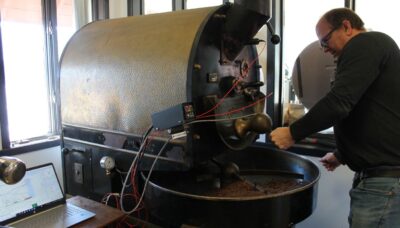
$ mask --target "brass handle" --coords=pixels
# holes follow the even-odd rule
[[[236,119],[234,123],[235,134],[240,138],[244,138],[247,134],[249,132],[255,132],[260,134],[264,133],[268,133],[271,131],[272,127],[272,123],[271,119],[268,115],[260,113],[259,113],[255,115],[247,118]]]

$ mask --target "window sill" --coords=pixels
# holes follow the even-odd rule
[[[60,137],[59,135],[55,136],[48,137],[44,139],[40,139],[28,142],[27,143],[15,144],[13,148],[0,150],[0,156],[13,156],[15,155],[27,153],[39,150],[46,149],[53,147],[59,146],[61,144]]]

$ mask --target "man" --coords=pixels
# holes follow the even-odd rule
[[[337,145],[337,151],[327,154],[319,161],[331,172],[341,164],[345,164],[352,170],[356,172],[352,188],[350,192],[351,202],[349,220],[350,227],[400,227],[400,99],[400,53],[399,48],[391,38],[383,33],[366,31],[362,20],[352,10],[345,8],[330,10],[323,15],[316,25],[316,32],[323,49],[337,58],[337,68],[335,80],[329,93],[310,109],[306,115],[288,127],[278,128],[271,132],[270,137],[271,141],[281,149],[287,149],[297,141],[311,134],[333,126]]]

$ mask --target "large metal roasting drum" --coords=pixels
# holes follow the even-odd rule
[[[168,123],[176,116],[162,117],[165,110],[184,104],[189,104],[194,108],[196,117],[191,122],[169,128],[169,133],[183,131],[187,135],[170,141],[163,154],[157,162],[145,193],[145,199],[154,221],[166,226],[177,226],[188,224],[203,227],[282,227],[289,227],[309,216],[315,207],[317,183],[319,176],[318,168],[305,158],[281,151],[250,147],[261,133],[268,133],[271,127],[270,119],[264,112],[265,95],[259,88],[264,85],[255,45],[261,41],[253,38],[260,28],[270,20],[271,2],[261,0],[247,1],[241,0],[231,4],[225,4],[221,6],[92,22],[79,30],[71,39],[64,50],[60,63],[61,110],[63,129],[63,149],[66,173],[72,173],[82,169],[86,173],[83,180],[75,177],[66,176],[67,193],[89,195],[93,192],[97,194],[107,188],[107,183],[118,183],[119,179],[109,182],[100,171],[99,160],[104,156],[114,157],[120,169],[127,170],[128,162],[136,155],[143,135],[150,125],[154,124],[153,113],[161,117],[162,122]],[[252,185],[272,178],[294,181],[298,184],[292,188],[272,193],[253,196],[221,196],[198,192],[199,189],[223,190],[227,183],[239,180]],[[147,178],[150,164],[169,135],[165,132],[155,137],[140,164],[143,179]],[[231,168],[238,166],[239,171],[224,179],[226,164],[232,164]],[[118,185],[113,184],[110,191]]]

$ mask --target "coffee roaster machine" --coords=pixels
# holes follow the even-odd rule
[[[292,227],[309,216],[315,208],[319,171],[315,164],[300,156],[275,149],[267,149],[252,145],[260,134],[271,131],[271,122],[264,110],[265,96],[259,88],[264,85],[255,45],[263,41],[253,38],[258,30],[270,20],[271,1],[247,1],[241,0],[231,4],[225,4],[221,6],[92,22],[81,29],[72,37],[64,50],[60,63],[60,81],[62,122],[63,126],[62,147],[66,192],[73,195],[81,195],[100,201],[105,193],[120,192],[124,186],[123,177],[129,171],[135,158],[139,158],[136,175],[141,182],[145,205],[150,214],[151,221],[164,227],[179,227],[185,225],[197,227]],[[218,189],[230,178],[242,180],[260,191],[256,179],[273,177],[297,179],[298,187],[289,190],[260,195],[234,197],[230,196],[215,196],[199,193],[198,184]],[[152,128],[151,142],[143,146]],[[279,42],[279,37],[273,35],[272,42]]]

